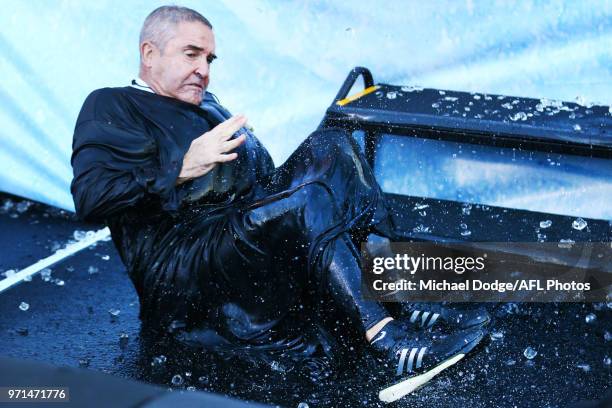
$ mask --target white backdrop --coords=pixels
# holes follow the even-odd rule
[[[215,28],[219,60],[214,63],[210,88],[231,111],[245,113],[278,165],[317,125],[349,70],[357,64],[371,68],[376,81],[397,84],[416,84],[428,87],[572,100],[612,103],[612,1],[551,1],[406,1],[386,2],[229,0],[221,1],[184,1],[180,4],[194,8],[209,18]],[[10,0],[1,2],[0,34],[0,190],[73,210],[69,187],[72,174],[69,161],[74,122],[84,98],[95,88],[126,85],[138,72],[138,33],[145,16],[163,2],[138,0],[58,1]]]

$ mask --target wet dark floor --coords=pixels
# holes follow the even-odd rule
[[[289,407],[305,402],[310,407],[384,406],[377,399],[377,391],[382,380],[371,357],[361,349],[343,350],[334,361],[322,358],[298,362],[277,356],[239,357],[221,356],[205,351],[187,349],[174,343],[156,342],[140,332],[137,297],[111,242],[102,242],[52,267],[51,277],[46,281],[36,274],[31,282],[25,282],[0,294],[0,341],[2,355],[63,365],[85,367],[119,376],[164,385],[174,390],[195,388],[227,394],[240,398]],[[521,304],[485,305],[495,318],[492,329],[493,335],[468,358],[439,376],[419,391],[390,406],[451,407],[566,407],[580,401],[601,399],[612,381],[612,304]],[[99,226],[76,223],[70,215],[38,204],[15,206],[19,203],[14,197],[0,196],[0,241],[3,247],[0,263],[0,271],[23,268],[48,255],[72,238],[75,230],[97,230]],[[531,361],[523,355],[527,346],[538,352]],[[30,306],[25,312],[18,307],[23,301]],[[5,204],[9,198],[14,206]]]

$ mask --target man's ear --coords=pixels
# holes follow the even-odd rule
[[[144,41],[140,46],[140,52],[142,64],[150,68],[152,65],[153,59],[157,50],[154,44],[148,41]]]

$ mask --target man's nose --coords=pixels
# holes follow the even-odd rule
[[[195,73],[202,78],[204,78],[208,77],[209,73],[209,64],[207,60],[203,58],[197,67]]]

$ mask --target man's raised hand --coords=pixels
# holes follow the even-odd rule
[[[184,158],[181,171],[177,180],[177,185],[190,179],[204,175],[213,169],[217,164],[234,160],[238,157],[237,153],[228,153],[242,144],[246,140],[246,136],[242,135],[230,141],[233,134],[246,124],[247,118],[243,115],[238,115],[230,118],[215,127],[197,138],[193,140]]]

